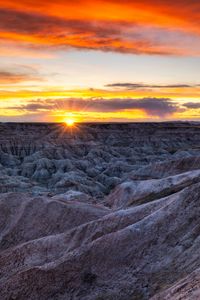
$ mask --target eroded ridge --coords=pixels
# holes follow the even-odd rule
[[[0,205],[0,281],[1,299],[58,299],[109,300],[118,299],[122,300],[147,299],[199,299],[200,291],[200,250],[200,180],[199,125],[191,123],[173,123],[153,124],[79,124],[76,131],[68,131],[60,124],[1,124],[0,139],[1,184]]]

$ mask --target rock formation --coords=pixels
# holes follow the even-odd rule
[[[0,124],[0,288],[2,300],[15,299],[25,300],[29,299],[90,300],[127,300],[200,299],[200,227],[199,223],[200,211],[200,128],[197,123],[178,123],[126,124],[78,124],[72,131],[59,124]]]

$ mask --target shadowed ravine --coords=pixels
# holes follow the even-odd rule
[[[77,124],[72,129],[60,124],[0,124],[0,292],[0,299],[5,300],[15,299],[19,300],[36,299],[47,300],[51,299],[68,300],[124,300],[147,299],[156,300],[200,299],[200,293],[200,147],[200,127],[198,123],[175,122],[171,123],[116,124]]]

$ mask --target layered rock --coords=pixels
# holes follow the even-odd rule
[[[112,191],[106,200],[107,204],[113,208],[125,208],[134,205],[142,204],[166,196],[170,195],[177,192],[181,190],[185,187],[192,185],[192,184],[200,182],[200,170],[195,170],[197,171],[192,171],[173,176],[168,177],[160,179],[152,179],[140,181],[141,180],[133,181],[126,181],[116,187],[113,192]]]

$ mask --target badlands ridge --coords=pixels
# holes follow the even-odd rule
[[[171,123],[115,124],[78,124],[72,128],[68,128],[62,124],[0,124],[0,300],[51,300],[55,299],[60,300],[161,300],[200,299],[200,135],[200,123]]]

